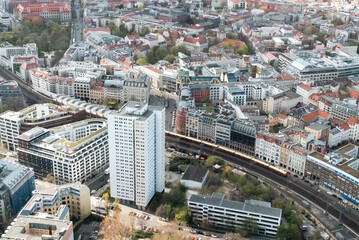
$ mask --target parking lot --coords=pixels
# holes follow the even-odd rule
[[[97,237],[99,230],[100,227],[99,226],[100,223],[95,221],[90,221],[89,223],[85,222],[80,225],[75,231],[75,239],[79,239],[78,238],[81,234],[81,239],[92,240],[97,239]]]

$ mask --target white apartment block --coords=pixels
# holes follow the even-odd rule
[[[74,82],[73,78],[63,77],[53,76],[49,71],[38,69],[34,69],[30,74],[30,80],[31,78],[33,88],[38,91],[39,90],[44,90],[52,93],[65,95],[70,96],[74,96],[75,93]]]
[[[303,83],[301,83],[297,85],[296,92],[298,95],[302,96],[303,102],[303,103],[308,104],[308,100],[311,95],[317,92],[311,87]]]
[[[296,145],[291,147],[289,153],[288,165],[287,169],[299,175],[303,175],[305,171],[305,165],[307,157],[310,153],[310,151],[309,151],[304,148],[300,146]]]
[[[279,165],[279,163],[281,148],[282,143],[286,140],[285,136],[282,134],[275,134],[267,132],[258,132],[257,135],[255,147],[255,154],[257,158],[263,160],[267,162],[275,165]]]
[[[25,56],[23,55],[32,56],[38,56],[38,49],[36,43],[28,43],[21,47],[19,46],[12,46],[14,45],[7,43],[0,45],[0,54],[1,56],[5,56],[9,58],[13,56]]]
[[[48,130],[40,127],[36,127],[22,134],[19,138],[19,161],[23,164],[32,167],[38,177],[45,169],[53,175],[57,184],[61,184],[85,181],[91,179],[95,175],[108,168],[109,162],[107,127],[106,120],[100,119],[89,119],[53,128]],[[45,165],[40,167],[37,165]]]
[[[269,87],[266,86],[261,84],[246,83],[242,83],[240,86],[242,87],[244,91],[246,96],[249,97],[253,98],[255,100],[263,100],[266,96],[267,92],[269,91]]]
[[[258,225],[258,230],[257,234],[275,237],[278,227],[280,226],[281,220],[282,210],[277,208],[272,208],[270,202],[267,202],[255,200],[246,200],[243,202],[234,201],[225,199],[225,194],[213,193],[211,197],[198,195],[191,195],[188,201],[188,205],[192,213],[194,220],[200,222],[206,220],[208,223],[220,228],[233,230],[242,224],[247,219],[252,218]]]
[[[210,87],[210,100],[213,101],[219,101],[223,100],[224,95],[223,86],[222,84],[211,84]]]
[[[18,135],[19,137],[21,123],[26,119],[37,118],[44,117],[56,112],[56,106],[52,104],[36,104],[21,110],[17,112],[10,111],[6,111],[5,113],[0,114],[0,139],[4,147],[12,151],[16,150],[18,146]]]
[[[146,207],[156,192],[161,192],[164,190],[165,178],[165,110],[161,107],[150,106],[146,103],[140,102],[128,102],[125,106],[118,111],[111,112],[108,116],[109,136],[110,168],[110,176],[111,196],[125,202],[132,203],[143,209]]]
[[[224,91],[225,99],[239,106],[243,106],[246,105],[246,96],[244,90],[240,87],[238,86],[234,87],[226,86],[224,89]]]
[[[348,141],[350,139],[351,129],[348,124],[344,124],[342,125],[330,130],[328,140],[328,145],[329,147],[333,147],[338,145],[344,141]]]

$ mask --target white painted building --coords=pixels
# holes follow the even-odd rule
[[[302,147],[298,145],[296,145],[291,147],[289,153],[288,166],[288,170],[289,170],[299,175],[303,175],[305,171],[305,165],[307,157],[310,153],[311,152]]]
[[[243,202],[234,201],[225,199],[225,194],[213,193],[211,197],[198,195],[191,195],[188,201],[188,205],[192,213],[192,215],[195,221],[201,222],[205,220],[210,224],[222,229],[234,229],[239,226],[247,219],[252,218],[258,225],[258,230],[257,234],[269,236],[275,236],[281,221],[282,210],[277,208],[272,208],[271,203],[257,200],[246,200]]]
[[[30,80],[31,78],[33,88],[38,91],[44,90],[52,93],[65,95],[70,96],[74,96],[75,93],[74,82],[73,78],[53,76],[52,73],[44,69],[41,69],[37,68],[30,72]]]
[[[348,124],[343,124],[329,131],[328,144],[329,147],[333,147],[338,145],[344,141],[348,141],[350,138],[351,129]]]
[[[40,127],[36,127],[26,132],[19,136],[19,161],[23,164],[30,166],[34,169],[35,175],[39,175],[45,166],[38,167],[42,163],[50,163],[48,170],[51,174],[51,170],[57,184],[61,184],[86,181],[90,179],[95,175],[103,171],[108,168],[109,162],[107,127],[106,119],[89,119],[53,128],[49,130]]]
[[[230,102],[234,103],[239,106],[243,106],[246,105],[246,95],[244,91],[241,87],[237,86],[233,87],[229,86],[226,86],[224,89],[224,93],[225,99],[230,101]]]
[[[303,83],[301,83],[297,85],[296,92],[298,95],[302,96],[303,103],[308,104],[309,95],[310,96],[316,92],[313,88]]]
[[[145,208],[148,204],[156,192],[161,192],[164,190],[165,178],[165,110],[161,107],[150,106],[146,103],[140,102],[129,102],[118,111],[111,112],[108,116],[109,136],[110,164],[110,176],[111,196],[125,202],[132,203],[141,208]]]
[[[281,149],[281,146],[284,141],[286,141],[286,137],[282,134],[281,133],[277,134],[266,132],[258,132],[257,135],[255,147],[255,156],[259,159],[275,165],[279,165],[279,161]]]
[[[37,104],[28,107],[17,112],[11,111],[7,111],[1,114],[0,115],[0,139],[4,147],[12,151],[16,150],[18,146],[18,138],[20,131],[21,124],[27,119],[36,118],[40,118],[57,112],[57,106],[52,104]]]

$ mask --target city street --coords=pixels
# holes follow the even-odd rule
[[[157,95],[150,95],[149,103],[150,105],[161,106],[166,107],[166,120],[165,127],[167,131],[173,131],[175,123],[175,116],[176,112],[177,104],[176,100],[172,98],[168,98],[165,100],[164,98]],[[165,102],[167,101],[168,103]],[[167,108],[166,106],[167,104]]]
[[[73,0],[71,5],[72,9],[75,9],[75,14],[73,22],[73,31],[71,40],[72,42],[75,37],[75,42],[79,42],[82,41],[83,22],[83,20],[81,16],[81,12],[83,8],[82,4],[80,0]]]

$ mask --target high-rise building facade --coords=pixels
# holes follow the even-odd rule
[[[163,192],[165,183],[165,109],[162,107],[150,106],[146,103],[140,102],[130,102],[118,111],[114,111],[108,115],[109,141],[110,163],[110,176],[111,196],[125,202],[136,204],[139,208],[145,208],[148,204],[156,192]]]

